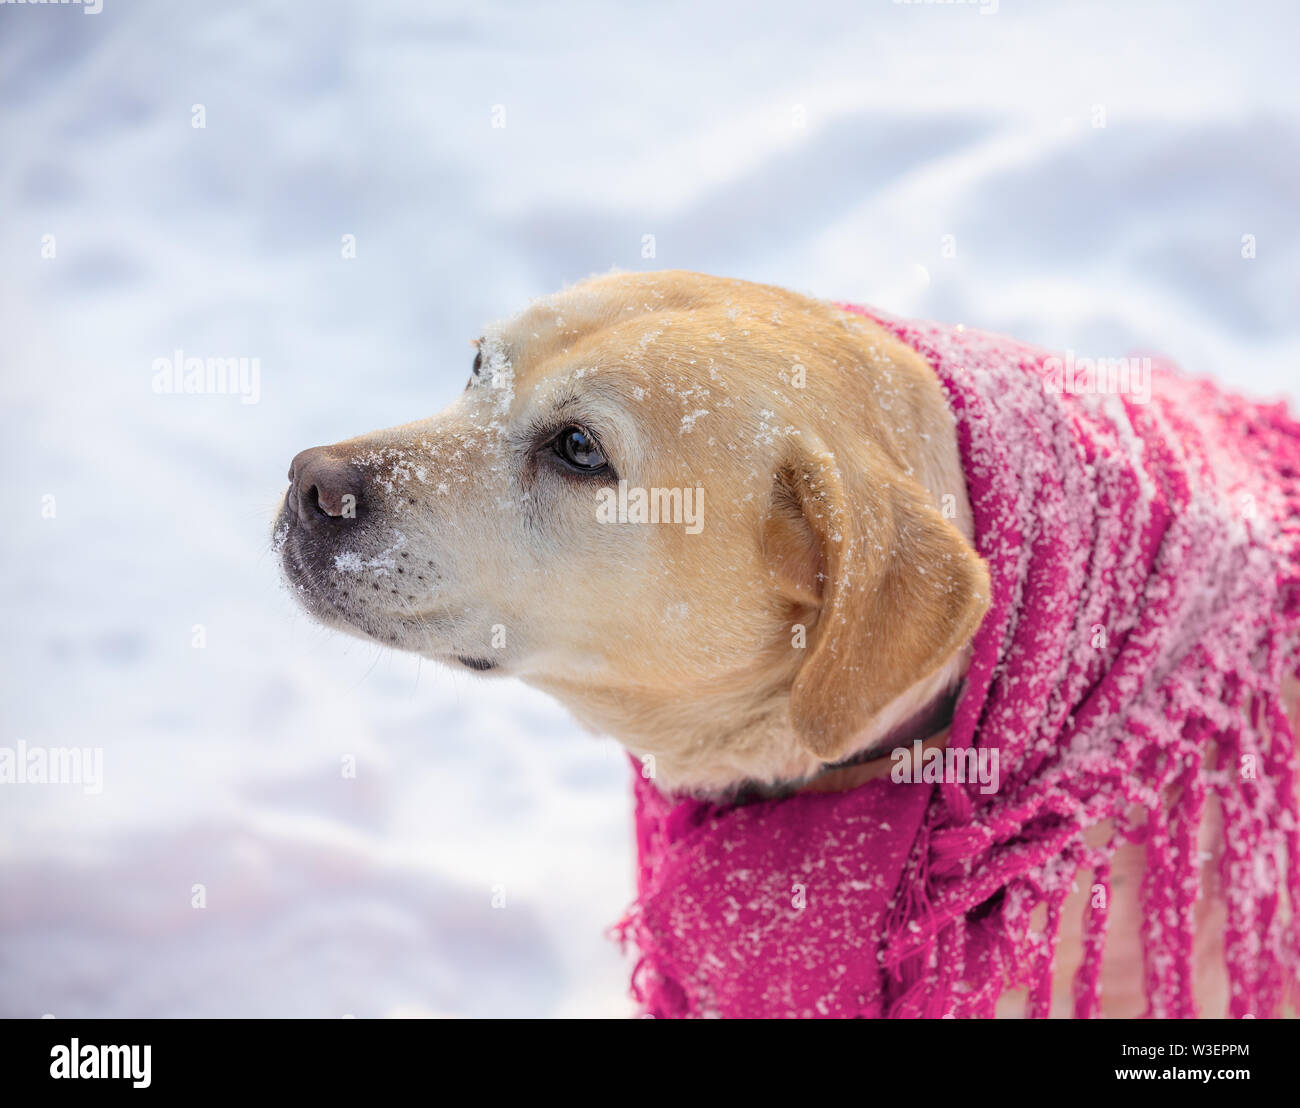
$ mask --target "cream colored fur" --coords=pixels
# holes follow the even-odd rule
[[[971,520],[950,417],[937,383],[920,357],[878,328],[825,304],[780,289],[680,272],[597,277],[539,302],[484,333],[482,371],[456,403],[434,418],[352,439],[329,448],[362,468],[380,500],[379,518],[340,542],[341,563],[313,576],[308,605],[331,624],[437,659],[486,655],[498,664],[492,675],[514,675],[553,694],[587,725],[652,758],[663,788],[720,792],[747,780],[766,785],[806,779],[830,761],[863,749],[962,675],[965,647],[987,605],[987,571],[970,546]],[[536,463],[531,434],[568,420],[593,428],[621,477],[639,488],[704,489],[704,525],[697,535],[680,526],[600,524],[595,513],[600,482],[563,477]],[[425,578],[418,588],[406,572],[413,558]]]

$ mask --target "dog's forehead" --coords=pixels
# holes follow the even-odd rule
[[[490,347],[497,349],[509,364],[517,385],[540,390],[559,383],[577,386],[628,368],[652,373],[672,362],[676,376],[692,377],[695,363],[689,354],[698,347],[709,347],[698,366],[705,366],[722,342],[725,329],[735,341],[735,330],[721,324],[738,313],[737,304],[745,304],[745,291],[757,286],[673,271],[644,274],[613,274],[594,278],[534,301],[520,314],[492,325],[484,333]]]
[[[550,360],[553,355],[588,343],[592,338],[663,312],[688,306],[680,294],[670,295],[652,282],[608,279],[588,281],[534,301],[522,312],[487,329],[509,350],[516,370],[522,370],[525,363],[539,365]]]

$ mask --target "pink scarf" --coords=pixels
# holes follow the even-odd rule
[[[973,658],[950,730],[949,747],[997,750],[1002,782],[990,797],[976,784],[895,784],[886,776],[849,791],[727,805],[666,796],[637,776],[638,898],[618,930],[640,950],[633,992],[651,1016],[987,1017],[1004,989],[1028,986],[1028,1015],[1047,1015],[1063,903],[1076,882],[1105,892],[1088,900],[1082,963],[1074,981],[1075,1016],[1097,1016],[1112,855],[1125,841],[1146,845],[1142,939],[1148,1016],[1193,1017],[1193,907],[1201,894],[1223,896],[1230,1016],[1273,1017],[1300,989],[1300,852],[1295,741],[1278,689],[1300,666],[1300,427],[1282,406],[1251,403],[1156,364],[1149,395],[1105,395],[1072,364],[1004,338],[927,323],[905,322],[844,305],[883,326],[930,360],[954,412],[980,553],[990,565],[994,601],[973,642]],[[1224,847],[1218,893],[1201,889],[1197,831],[1210,795],[1222,805]],[[1088,847],[1084,832],[1108,819],[1116,830],[1104,846]],[[1041,905],[1047,925],[1030,924]]]

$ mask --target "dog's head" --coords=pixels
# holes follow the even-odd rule
[[[298,454],[275,532],[286,574],[306,608],[329,625],[485,674],[515,675],[556,694],[582,719],[656,759],[660,783],[704,789],[800,776],[871,741],[912,691],[938,679],[973,633],[987,603],[987,572],[962,533],[969,530],[951,420],[937,383],[920,358],[879,329],[824,304],[774,288],[680,272],[596,277],[541,302],[481,335],[463,395],[437,416]]]

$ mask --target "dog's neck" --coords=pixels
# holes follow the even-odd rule
[[[963,679],[969,662],[969,649],[963,649],[953,661],[933,677],[910,689],[854,739],[850,753],[832,763],[819,762],[797,778],[786,778],[771,782],[747,782],[740,791],[758,796],[776,796],[804,792],[829,792],[846,790],[887,773],[892,764],[891,753],[900,748],[911,748],[917,741],[927,747],[945,744]]]
[[[901,747],[909,747],[916,742],[925,742],[947,729],[951,724],[959,690],[954,688],[941,694],[917,712],[894,727],[882,738],[857,754],[827,765],[823,773],[833,773],[886,757],[893,751]]]
[[[809,781],[791,790],[799,792],[833,792],[846,791],[886,774],[895,764],[894,753],[901,749],[912,749],[917,742],[927,749],[946,745],[959,690],[954,689],[941,695],[920,711],[894,728],[883,739],[855,756],[827,766]]]
[[[687,793],[703,797],[729,797],[741,790],[773,796],[819,781],[822,788],[853,779],[870,757],[886,755],[891,747],[946,731],[952,696],[965,674],[970,650],[963,649],[937,673],[913,686],[873,718],[835,762],[828,763],[805,750],[790,723],[789,696],[795,672],[788,664],[770,663],[732,679],[726,686],[664,694],[662,689],[568,687],[553,681],[533,682],[569,706],[577,718],[595,731],[613,736],[644,764],[643,772],[668,793]]]

